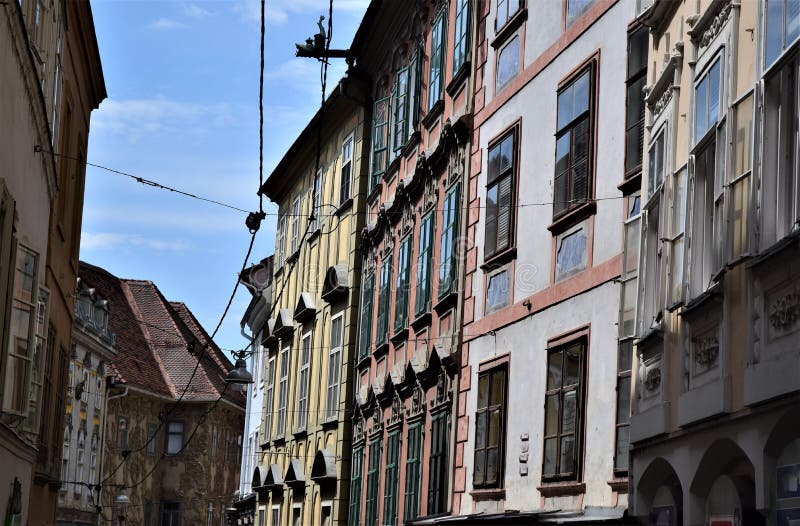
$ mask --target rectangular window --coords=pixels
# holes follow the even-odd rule
[[[659,131],[648,152],[648,199],[654,192],[660,188],[664,180],[665,166],[665,155],[666,125]]]
[[[397,523],[397,500],[399,477],[399,471],[401,436],[400,429],[388,433],[387,444],[384,493],[383,514],[383,526],[395,526]]]
[[[271,509],[271,520],[270,522],[271,526],[280,526],[280,505],[274,505]]]
[[[299,195],[293,200],[291,211],[291,252],[288,257],[294,256],[299,247],[301,235],[300,228],[301,199]]]
[[[458,228],[460,208],[460,184],[455,184],[448,192],[445,197],[442,213],[442,227],[440,245],[440,256],[439,279],[438,297],[442,298],[454,290],[458,261]]]
[[[661,200],[658,196],[645,212],[643,221],[644,247],[644,260],[641,309],[640,324],[640,335],[644,335],[656,327],[655,321],[662,309],[661,295],[662,275],[662,237]]]
[[[516,157],[517,128],[514,128],[489,147],[486,204],[486,216],[484,258],[487,259],[512,247],[513,245],[515,221],[514,205],[515,199],[515,179],[517,156]]]
[[[497,56],[497,71],[495,81],[495,92],[499,93],[512,79],[516,77],[519,71],[520,53],[520,36],[516,35],[504,45]]]
[[[640,201],[640,195],[636,194],[628,196],[627,216],[624,225],[624,247],[621,277],[621,294],[619,332],[620,338],[632,336],[636,333],[635,316],[637,300],[639,255],[641,226]]]
[[[364,445],[354,447],[353,452],[351,468],[350,493],[349,511],[348,518],[348,526],[359,526],[360,522],[361,510],[362,482],[364,457]]]
[[[302,505],[295,505],[292,510],[292,526],[302,526]]]
[[[558,480],[579,480],[582,454],[583,420],[583,379],[585,375],[585,352],[584,343],[580,340],[548,350],[547,390],[545,400],[545,424],[544,429],[543,480],[553,481]]]
[[[54,78],[54,83],[52,103],[51,132],[51,139],[53,147],[58,144],[59,119],[61,99],[61,73],[62,37],[60,28],[59,27],[56,48]]]
[[[265,393],[264,398],[264,407],[266,408],[264,414],[264,441],[268,443],[272,435],[272,417],[274,409],[273,403],[274,399],[275,365],[276,358],[274,355],[269,357],[267,364],[267,376]]]
[[[555,281],[561,280],[585,270],[587,265],[588,253],[588,237],[589,223],[587,219],[556,237],[555,268]]]
[[[414,312],[417,317],[427,311],[430,307],[430,303],[432,274],[432,258],[433,252],[432,239],[434,228],[433,213],[429,213],[422,220],[420,227],[417,261],[415,304]]]
[[[718,122],[720,115],[721,85],[720,82],[720,59],[717,59],[713,64],[700,78],[695,87],[695,143],[699,142],[712,127]]]
[[[375,279],[374,271],[368,275],[364,280],[362,296],[360,320],[359,351],[359,360],[364,359],[370,352],[372,336],[373,310]]]
[[[505,438],[507,366],[503,365],[478,374],[478,397],[475,421],[475,455],[473,479],[473,486],[477,488],[498,488],[503,486],[503,474]]]
[[[377,100],[374,105],[373,118],[373,136],[372,159],[372,168],[369,187],[370,191],[380,183],[380,178],[387,168],[388,162],[389,117],[389,98],[385,97]]]
[[[344,315],[340,314],[333,317],[331,323],[331,347],[329,352],[328,361],[327,393],[326,402],[326,421],[336,419],[338,414],[340,382],[343,338],[343,328]]]
[[[409,423],[407,434],[407,447],[405,483],[405,489],[403,515],[405,521],[411,520],[417,517],[419,513],[419,499],[421,476],[421,462],[423,438],[423,421],[419,420],[414,423]]]
[[[508,305],[510,301],[510,287],[508,266],[487,276],[486,303],[485,312],[488,313],[496,311]]]
[[[314,177],[312,203],[314,218],[309,231],[312,232],[316,231],[319,227],[320,223],[320,215],[322,202],[323,180],[323,170],[320,168],[316,173]]]
[[[395,310],[394,329],[397,331],[405,327],[407,320],[409,307],[408,303],[409,297],[410,275],[412,241],[413,235],[409,234],[401,242],[398,254],[398,270],[396,278],[396,291]]]
[[[146,452],[148,456],[154,456],[156,453],[156,437],[158,430],[158,424],[150,423],[147,426],[147,441]]]
[[[394,86],[392,92],[393,117],[392,122],[393,135],[392,136],[394,157],[399,156],[406,143],[408,135],[409,85],[410,68],[407,66],[397,71]]]
[[[766,5],[765,24],[765,69],[771,65],[785,49],[789,48],[800,35],[800,0],[765,0]]]
[[[409,108],[408,113],[409,125],[407,126],[408,138],[418,129],[420,120],[421,100],[422,58],[421,60],[422,52],[421,47],[417,46],[412,55],[409,64],[409,94],[408,98]]]
[[[428,109],[430,110],[442,97],[444,82],[443,74],[444,70],[446,41],[447,37],[446,26],[446,21],[447,9],[442,9],[434,21],[432,26],[431,39],[430,64],[428,82]]]
[[[672,208],[672,213],[670,229],[671,233],[670,272],[669,305],[673,305],[683,300],[684,270],[683,272],[684,259],[686,208],[687,199],[686,184],[686,173],[685,168],[673,176],[670,204]]]
[[[498,31],[507,23],[510,18],[520,10],[520,0],[497,0],[497,11],[495,23],[495,30]]]
[[[300,367],[298,400],[297,407],[297,430],[305,430],[307,426],[308,416],[308,405],[310,374],[310,365],[312,350],[312,333],[308,332],[302,338]]]
[[[276,437],[282,437],[285,435],[287,403],[288,393],[290,349],[288,346],[283,348],[280,354],[280,368],[279,385],[278,402],[276,424]]]
[[[258,513],[258,526],[266,526],[266,510],[264,507],[260,507]]]
[[[592,143],[594,106],[593,101],[595,66],[591,64],[573,80],[558,91],[557,105],[556,165],[554,183],[554,217],[560,216],[591,198],[593,147]]]
[[[445,410],[431,416],[431,448],[429,466],[428,510],[426,511],[430,515],[447,512],[448,484],[449,480],[448,457],[449,428],[450,416],[450,410]]]
[[[43,386],[45,347],[46,343],[49,307],[49,290],[44,287],[39,287],[36,305],[36,316],[34,324],[34,347],[32,361],[31,387],[29,397],[28,412],[24,428],[31,433],[37,433],[39,429],[40,408],[46,408],[46,406],[40,406],[43,394]],[[88,399],[89,384],[84,387]]]
[[[456,0],[455,13],[454,41],[453,58],[453,67],[452,72],[454,77],[458,73],[462,66],[466,63],[469,51],[470,15],[470,0]]]
[[[184,424],[181,422],[168,422],[167,427],[167,432],[166,455],[175,455],[180,453],[184,446]]]
[[[595,0],[566,0],[566,27],[568,27],[584,13],[585,13],[594,1]]]
[[[33,350],[31,343],[33,335],[38,294],[37,276],[38,255],[23,245],[17,245],[13,287],[13,299],[11,304],[10,329],[7,361],[5,366],[6,372],[3,401],[3,410],[10,413],[22,415],[28,410],[29,396],[29,388]]]
[[[722,154],[722,149],[717,150],[717,140],[711,140],[695,153],[695,182],[693,203],[694,207],[692,230],[692,241],[691,282],[692,297],[704,292],[710,285],[715,274],[721,263],[718,252],[720,246],[715,231],[720,223],[721,216],[722,177],[721,169],[723,165],[718,164],[718,155]]]
[[[380,345],[386,342],[388,338],[389,326],[389,312],[391,296],[392,266],[392,253],[389,253],[384,256],[381,267],[379,295],[377,331],[376,338],[376,344]]]
[[[365,508],[366,512],[365,521],[365,526],[377,526],[378,522],[378,510],[379,488],[381,475],[380,470],[382,451],[382,441],[380,436],[371,441],[369,445],[369,456],[367,474],[367,483]]]
[[[340,186],[339,201],[341,207],[351,196],[352,167],[353,163],[353,157],[354,137],[351,133],[345,140],[342,145],[341,156],[341,163]]]
[[[619,343],[618,350],[617,382],[616,419],[615,450],[614,471],[617,476],[627,476],[628,466],[629,433],[631,405],[631,366],[633,354],[633,339],[628,339]]]
[[[117,423],[117,447],[118,451],[123,451],[128,450],[128,435],[129,429],[128,427],[129,421],[127,417],[119,417]]]
[[[276,236],[276,242],[275,246],[276,258],[275,256],[276,267],[279,268],[283,266],[285,258],[286,228],[287,228],[286,217],[285,213],[278,218],[278,226]]]
[[[625,176],[629,177],[636,174],[641,169],[644,146],[644,130],[645,104],[644,87],[646,83],[647,62],[649,38],[649,31],[646,26],[638,25],[634,30],[628,33],[626,99]]]
[[[735,119],[733,143],[734,154],[732,179],[729,185],[730,204],[729,209],[729,259],[733,259],[749,252],[749,243],[748,234],[750,203],[750,177],[752,166],[751,155],[753,144],[753,95],[751,94],[739,102],[735,109]]]
[[[181,521],[180,502],[174,501],[166,501],[162,502],[161,511],[161,519],[160,526],[180,526]]]

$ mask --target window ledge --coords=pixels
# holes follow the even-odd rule
[[[495,254],[486,259],[480,268],[486,272],[488,272],[496,269],[510,261],[516,259],[517,252],[516,247],[511,247]]]
[[[523,22],[527,20],[528,12],[527,8],[523,8],[510,18],[500,30],[496,31],[494,39],[491,41],[491,45],[494,49],[498,49],[522,24]]]
[[[546,228],[554,235],[558,235],[562,233],[572,226],[584,219],[596,213],[597,204],[593,198],[584,203],[575,207],[571,210],[554,219],[552,223]]]
[[[411,322],[411,326],[414,331],[418,332],[422,329],[431,325],[432,316],[431,315],[430,310],[426,308],[426,310],[420,314],[416,316],[414,320]]]
[[[496,500],[504,500],[506,497],[506,492],[504,488],[490,488],[486,489],[475,489],[469,493],[473,500],[477,501]]]
[[[611,487],[612,491],[619,493],[627,493],[629,484],[627,476],[623,477],[615,478],[606,482]]]
[[[367,194],[367,202],[369,203],[373,201],[380,195],[381,191],[381,184],[376,184]],[[381,176],[382,178],[382,173]]]
[[[342,215],[346,212],[352,208],[353,200],[352,196],[340,204],[338,208],[334,211],[334,215],[338,217]]]
[[[404,324],[402,328],[396,329],[394,334],[390,337],[391,342],[395,345],[404,341],[408,335],[408,327]]]
[[[356,362],[356,366],[358,369],[362,369],[365,365],[369,365],[371,357],[369,353],[368,353],[363,356],[359,357]]]
[[[465,61],[454,74],[451,80],[446,87],[445,90],[450,97],[453,98],[457,95],[465,84],[465,81],[469,76],[471,69],[471,60],[465,60]]]
[[[321,232],[321,228],[317,228],[308,234],[307,241],[309,244],[313,242],[319,236]]]
[[[730,270],[746,262],[751,260],[754,256],[750,252],[746,252],[734,258],[726,264],[726,269]]]
[[[582,482],[554,482],[550,483],[546,482],[536,487],[543,497],[548,497],[571,496],[586,494],[586,484]]]
[[[708,305],[713,298],[717,298],[717,301],[721,301],[722,290],[721,289],[721,284],[718,282],[712,285],[705,291],[701,293],[689,301],[680,312],[680,316],[690,315],[699,309],[701,309]]]
[[[440,298],[438,302],[434,306],[434,310],[440,315],[450,308],[451,306],[455,305],[458,297],[458,292],[455,290],[451,290]]]
[[[338,417],[334,417],[326,419],[320,424],[323,429],[327,429],[334,428],[338,426],[339,421]]]
[[[401,156],[397,155],[389,164],[386,171],[382,175],[383,180],[388,183],[399,171]]]
[[[277,446],[285,443],[286,439],[285,434],[279,434],[272,439],[273,445]]]
[[[416,148],[419,144],[421,140],[421,134],[419,130],[415,130],[411,135],[404,146],[401,151],[401,156],[408,157]]]
[[[304,437],[308,435],[308,432],[306,428],[301,428],[303,429],[297,429],[297,430],[293,432],[293,437],[294,435],[295,439],[299,439]]]
[[[625,177],[623,181],[618,184],[617,187],[624,195],[628,195],[633,193],[641,189],[641,168],[639,168],[635,174]]]
[[[443,99],[440,98],[429,110],[422,120],[423,126],[428,130],[430,130],[438,119],[442,114],[444,109],[444,104]]]
[[[387,353],[389,349],[389,343],[387,338],[387,341],[377,344],[376,345],[373,355],[377,357]]]

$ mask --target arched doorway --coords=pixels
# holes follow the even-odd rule
[[[640,518],[643,523],[655,526],[682,526],[682,512],[683,492],[678,476],[669,462],[660,457],[653,460],[644,471],[637,484],[636,489],[637,510],[642,510],[646,512]]]
[[[795,407],[785,412],[775,425],[765,445],[765,464],[766,476],[769,482],[771,502],[767,502],[770,509],[769,515],[772,523],[781,526],[788,526],[800,523],[800,423],[800,407]]]

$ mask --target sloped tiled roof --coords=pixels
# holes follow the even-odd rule
[[[183,399],[196,401],[215,400],[224,392],[226,375],[233,367],[184,303],[168,301],[153,282],[146,280],[121,279],[100,268],[81,261],[79,276],[109,300],[109,323],[111,330],[117,334],[118,355],[110,365],[117,382],[146,390],[155,394],[178,398],[186,387],[197,364],[197,357],[207,345],[200,364]],[[241,391],[231,389],[224,394],[226,399],[244,407],[245,400]]]

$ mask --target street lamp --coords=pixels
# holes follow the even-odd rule
[[[228,374],[225,381],[230,384],[236,384],[245,385],[253,383],[253,375],[247,370],[246,363],[242,355],[238,355],[234,368]]]
[[[114,502],[115,506],[119,511],[118,517],[119,523],[125,522],[125,511],[128,504],[130,504],[130,499],[125,493],[125,488],[121,486],[120,491]]]

